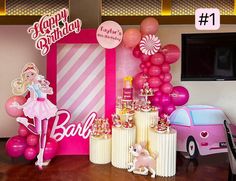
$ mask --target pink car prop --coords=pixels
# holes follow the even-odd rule
[[[183,152],[187,152],[191,158],[195,158],[199,155],[206,155],[218,153],[227,152],[226,142],[225,137],[223,123],[225,119],[229,123],[230,123],[229,119],[221,109],[212,106],[197,105],[193,106],[186,106],[178,109],[173,112],[170,117],[171,126],[177,130],[177,150]],[[231,124],[232,133],[236,131],[236,127]]]

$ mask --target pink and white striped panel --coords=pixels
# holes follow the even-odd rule
[[[92,112],[96,112],[100,116],[104,116],[105,94],[105,53],[104,49],[100,46],[96,44],[58,44],[57,61],[57,104],[60,109],[66,109],[71,112],[71,122],[77,121],[76,122],[80,121],[84,122],[88,115]]]

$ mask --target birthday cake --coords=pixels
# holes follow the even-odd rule
[[[92,126],[92,132],[90,136],[90,151],[89,158],[92,163],[99,164],[105,164],[110,163],[111,159],[111,132],[109,123],[107,118],[106,119],[99,118],[95,120]]]

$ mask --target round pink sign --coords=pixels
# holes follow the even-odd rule
[[[122,41],[123,33],[121,26],[117,23],[113,21],[106,21],[101,24],[100,25],[97,30],[96,35],[98,43],[104,48],[110,49],[113,48],[117,47],[121,42]]]

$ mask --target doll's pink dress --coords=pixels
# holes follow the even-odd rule
[[[39,84],[32,84],[27,87],[27,89],[34,92],[35,97],[33,98],[30,97],[24,105],[23,107],[23,111],[25,115],[26,116],[33,119],[36,118],[40,120],[48,119],[55,116],[57,111],[57,107],[51,102],[47,99],[47,94],[43,93],[40,89]]]

